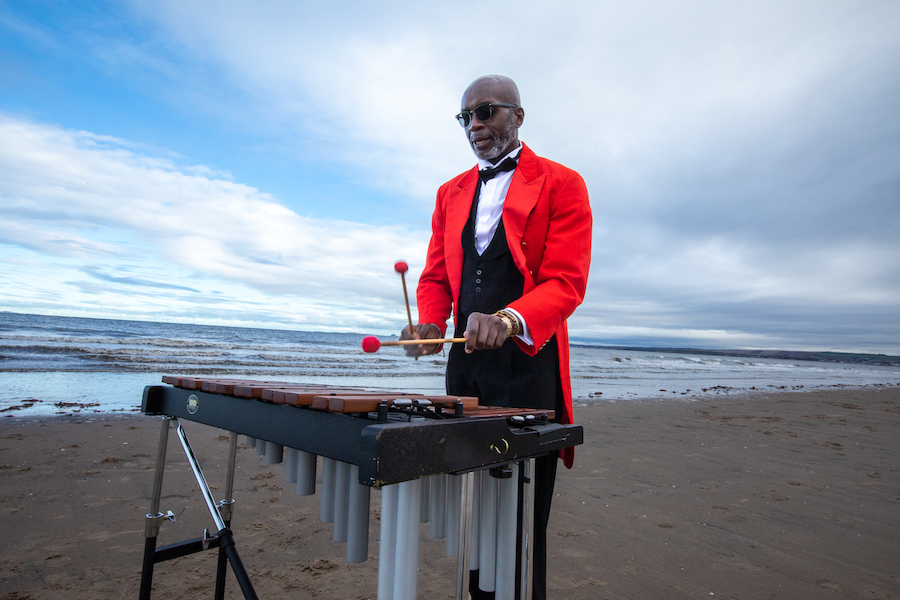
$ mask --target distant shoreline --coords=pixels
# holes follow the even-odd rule
[[[651,347],[644,347],[611,345],[570,342],[572,346],[591,348],[643,352],[655,352],[751,358],[760,358],[853,364],[863,364],[877,366],[900,367],[900,356],[877,354],[833,352],[828,351],[824,352],[780,350],[758,350],[712,349]]]
[[[570,337],[570,346],[601,349],[643,352],[681,353],[683,354],[791,360],[900,367],[900,356],[874,353],[856,353],[829,351],[758,350],[688,348],[614,345],[585,341],[575,341]],[[13,311],[1,310],[0,316],[9,315],[20,317],[40,317],[122,322],[126,323],[153,324],[267,331],[277,331],[312,334],[323,334],[330,333],[312,330],[272,327],[263,327],[256,325],[229,325],[171,321],[162,321],[90,316],[48,315],[37,313],[21,313]],[[367,334],[359,332],[329,332],[337,335],[362,336]],[[397,338],[397,334],[389,334],[383,337]]]

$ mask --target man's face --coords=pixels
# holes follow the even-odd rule
[[[481,121],[473,114],[469,125],[465,130],[469,143],[477,157],[495,163],[518,145],[518,129],[524,119],[524,111],[520,108],[494,107],[491,117],[485,121]],[[471,110],[485,103],[513,103],[510,99],[504,96],[501,89],[489,82],[476,82],[465,93],[462,104],[462,110]]]

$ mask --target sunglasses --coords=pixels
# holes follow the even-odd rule
[[[485,103],[471,110],[464,110],[456,116],[461,126],[468,127],[471,123],[473,113],[480,121],[484,122],[488,120],[492,117],[494,107],[519,108],[516,104],[498,103]]]

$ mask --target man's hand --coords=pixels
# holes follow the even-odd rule
[[[506,324],[497,316],[474,312],[468,316],[465,337],[466,335],[465,351],[469,354],[476,350],[488,350],[500,348],[508,338]]]
[[[400,340],[411,339],[437,339],[441,338],[441,331],[436,325],[429,323],[415,325],[413,333],[407,325],[401,332]],[[440,351],[442,344],[424,344],[422,345],[408,345],[404,346],[407,356],[418,358],[420,356],[434,354]]]

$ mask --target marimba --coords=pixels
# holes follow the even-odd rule
[[[447,555],[457,557],[457,598],[467,598],[469,567],[480,569],[479,583],[488,591],[494,586],[497,600],[530,600],[531,531],[534,492],[531,483],[535,457],[576,445],[584,440],[581,426],[554,423],[552,411],[479,406],[476,398],[439,396],[294,383],[164,376],[164,385],[144,388],[142,412],[163,417],[152,500],[145,528],[145,548],[140,599],[149,600],[154,563],[212,548],[220,549],[215,598],[223,598],[226,569],[229,561],[246,598],[257,598],[236,550],[230,527],[237,434],[247,435],[247,444],[270,463],[285,463],[285,480],[296,484],[298,494],[311,495],[316,489],[317,457],[321,457],[321,520],[334,524],[334,540],[347,543],[347,561],[364,562],[368,555],[369,503],[371,489],[382,489],[378,593],[379,600],[415,600],[420,522],[429,521],[429,537],[446,539]],[[168,435],[172,421],[218,532],[160,548],[155,547],[159,526],[172,514],[163,515],[159,509]],[[179,421],[184,419],[231,431],[225,498],[216,503]]]

